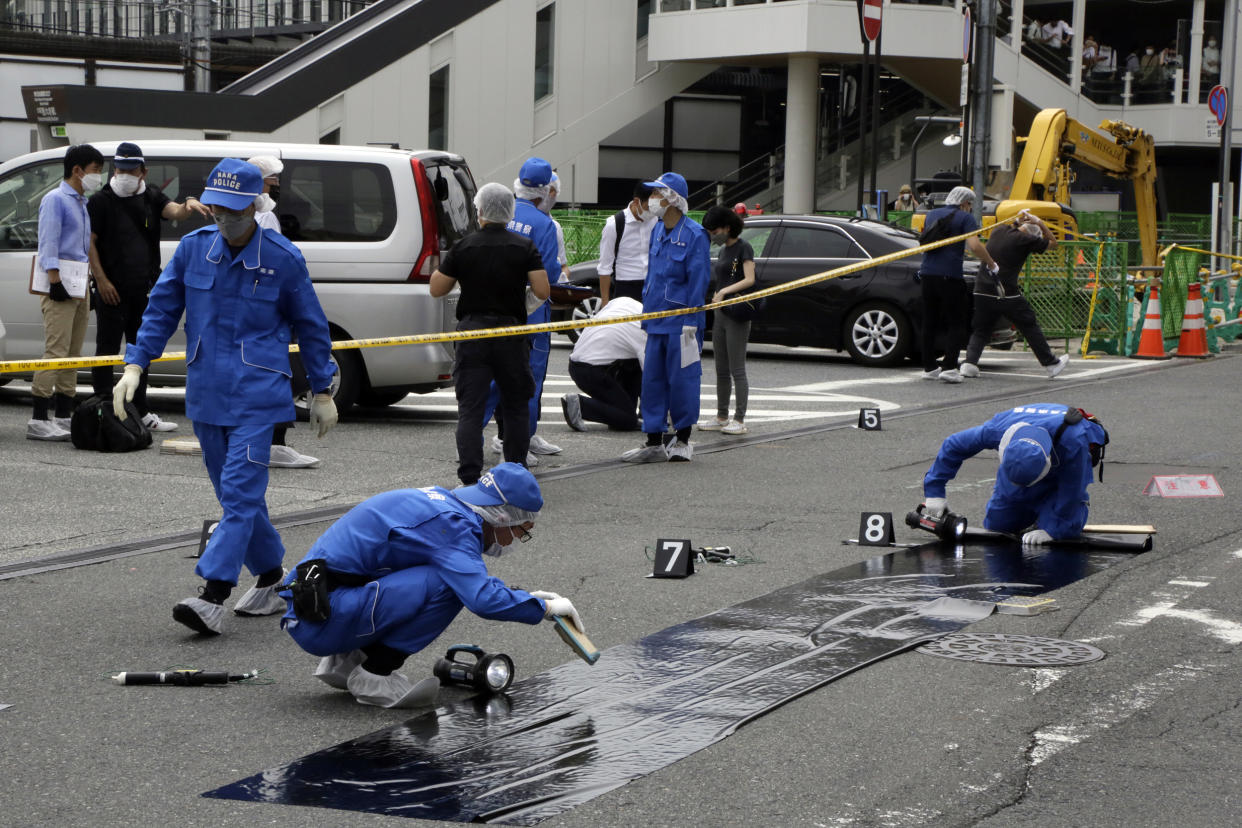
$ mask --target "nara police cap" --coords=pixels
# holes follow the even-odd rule
[[[684,177],[674,172],[666,172],[657,179],[653,181],[648,181],[644,182],[645,185],[653,188],[663,188],[670,189],[683,198],[688,198],[688,189],[686,181]]]
[[[231,210],[240,211],[253,204],[256,198],[262,193],[263,179],[261,171],[254,165],[236,158],[226,158],[217,164],[208,176],[200,202],[206,205],[218,205]]]
[[[537,157],[531,157],[524,162],[519,173],[519,181],[523,186],[532,187],[542,187],[548,185],[552,179],[553,172],[550,163],[544,159]]]
[[[145,160],[141,149],[133,142],[121,142],[114,153],[113,164],[114,169],[127,170],[135,169],[145,164]]]
[[[453,489],[453,494],[464,502],[478,506],[498,506],[507,504],[531,512],[537,512],[542,508],[543,500],[537,481],[531,472],[520,463],[506,462],[495,466],[474,484]]]

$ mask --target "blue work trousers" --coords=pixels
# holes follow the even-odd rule
[[[534,381],[534,392],[529,401],[529,427],[528,438],[536,432],[541,411],[541,398],[549,361],[551,333],[534,334],[529,337],[531,345],[529,357],[531,371]],[[489,423],[500,399],[500,387],[493,381],[488,395],[483,423]],[[503,423],[498,420],[502,440],[505,436]],[[520,462],[524,462],[524,456]]]
[[[374,644],[382,644],[406,654],[419,652],[440,636],[462,609],[462,603],[431,567],[419,566],[393,572],[361,587],[339,587],[329,594],[330,616],[326,621],[317,623],[298,620],[292,611],[292,598],[287,598],[288,609],[281,624],[301,648],[309,653],[320,657],[348,652]]]
[[[644,434],[664,433],[666,419],[671,416],[673,430],[678,430],[691,427],[697,422],[700,411],[700,395],[702,368],[701,358],[683,368],[681,364],[681,343],[679,333],[649,333],[646,346],[640,407]]]
[[[281,538],[270,521],[265,500],[273,425],[216,426],[195,421],[192,426],[202,448],[204,461],[223,514],[194,571],[203,579],[237,583],[243,564],[255,576],[281,566],[284,554]]]

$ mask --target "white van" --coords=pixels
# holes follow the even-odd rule
[[[204,141],[149,140],[139,136],[131,139],[142,148],[149,172],[147,179],[175,201],[200,194],[210,170],[223,157],[277,156],[284,162],[277,213],[284,233],[303,253],[335,341],[443,332],[455,328],[456,292],[443,300],[431,298],[427,286],[442,252],[478,225],[473,205],[475,183],[463,157],[441,151],[410,151],[379,147]],[[7,329],[7,357],[15,361],[42,357],[44,341],[39,300],[27,292],[32,258],[37,248],[38,207],[43,196],[63,179],[63,148],[27,154],[0,165],[0,315]],[[448,343],[333,351],[339,372],[332,388],[341,411],[355,404],[390,405],[411,392],[424,393],[451,386],[452,344]],[[162,259],[167,263],[182,235],[208,222],[197,215],[183,222],[163,221]],[[184,361],[152,363],[151,382],[156,385],[184,385]],[[106,182],[117,141],[89,142],[104,154]],[[184,331],[179,329],[167,346],[168,351],[184,351]],[[94,314],[82,352],[94,354]],[[1,386],[14,375],[0,375]]]

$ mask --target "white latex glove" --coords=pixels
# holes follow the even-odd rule
[[[988,269],[993,276],[997,274],[999,270],[999,265],[994,262]]]
[[[532,313],[536,310],[543,304],[545,300],[539,299],[533,292],[532,288],[529,285],[526,287],[525,300],[526,311],[528,315]]]
[[[1051,543],[1053,539],[1047,531],[1040,529],[1036,529],[1025,533],[1022,537],[1022,544],[1024,547],[1029,546],[1037,546]]]
[[[549,618],[553,616],[565,616],[569,617],[577,628],[581,631],[585,633],[585,628],[579,614],[569,599],[558,596],[554,598],[546,601],[546,607],[545,618]]]
[[[545,603],[562,597],[558,594],[553,592],[541,591],[531,591],[531,595],[544,601]]]
[[[314,394],[310,404],[309,422],[312,429],[317,431],[318,438],[322,438],[338,421],[338,414],[336,406],[330,393],[326,392]]]
[[[132,401],[141,379],[142,368],[135,364],[126,364],[121,377],[114,388],[113,395],[113,408],[115,416],[122,421],[127,418],[124,403]]]
[[[924,506],[923,513],[931,517],[938,518],[942,516],[947,509],[947,498],[926,498],[924,502]]]

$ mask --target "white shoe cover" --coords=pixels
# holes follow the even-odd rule
[[[270,586],[261,588],[256,586],[250,587],[236,603],[233,608],[234,613],[240,616],[264,616],[284,613],[287,609],[287,601],[276,592],[288,571],[283,569],[281,580]]]
[[[372,674],[359,665],[348,675],[347,688],[359,703],[389,708],[408,709],[433,705],[438,694],[439,680],[433,677],[412,685],[404,675],[395,672],[386,676]]]
[[[319,662],[313,674],[317,678],[334,689],[343,690],[348,690],[347,682],[349,675],[364,661],[364,655],[361,650],[355,650],[350,652],[323,657]]]
[[[202,634],[213,635],[218,635],[222,633],[224,610],[223,606],[209,602],[197,597],[185,598],[174,606],[173,619]]]

